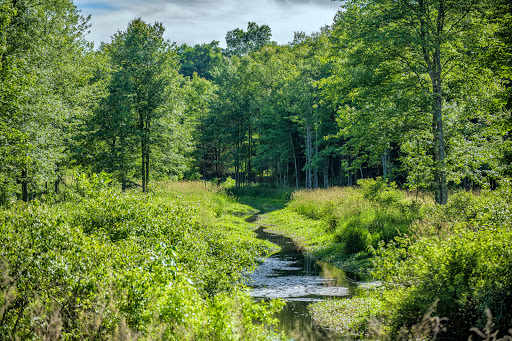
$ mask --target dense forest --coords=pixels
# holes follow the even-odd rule
[[[165,40],[163,24],[136,18],[98,47],[87,41],[90,17],[84,17],[71,0],[0,0],[0,293],[0,339],[276,340],[267,327],[275,324],[274,313],[282,307],[282,301],[256,302],[248,295],[243,277],[256,266],[257,259],[276,251],[276,246],[255,238],[252,225],[243,219],[261,210],[277,232],[299,238],[313,256],[351,270],[371,273],[382,285],[345,300],[318,304],[311,309],[320,319],[360,311],[345,329],[360,336],[369,333],[372,321],[379,321],[381,339],[435,339],[445,324],[452,339],[466,339],[470,330],[481,338],[511,340],[504,334],[512,325],[511,225],[512,217],[512,5],[509,0],[349,0],[342,3],[332,23],[311,34],[296,32],[291,43],[277,44],[268,25],[253,22],[225,33],[226,48],[217,41],[191,46]],[[495,325],[502,333],[491,334]]]
[[[173,44],[163,39],[164,27],[159,23],[149,24],[138,18],[131,21],[125,31],[114,33],[111,41],[94,50],[85,38],[89,20],[81,15],[71,1],[2,1],[1,41],[1,144],[2,172],[0,182],[3,203],[15,194],[26,201],[44,191],[56,190],[69,170],[113,174],[123,188],[137,185],[145,192],[152,179],[224,179],[230,175],[240,187],[256,182],[270,182],[282,187],[309,188],[354,185],[358,179],[380,176],[397,182],[402,188],[428,190],[435,194],[437,203],[446,204],[448,188],[476,188],[495,187],[498,181],[510,176],[510,79],[511,33],[510,4],[506,1],[422,1],[416,2],[350,1],[341,8],[332,24],[311,35],[297,31],[292,42],[281,46],[271,41],[271,27],[254,23],[226,33],[227,48],[221,48],[218,41],[192,46]]]

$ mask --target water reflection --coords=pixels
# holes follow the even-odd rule
[[[339,297],[353,295],[357,284],[346,277],[344,271],[326,263],[315,261],[304,256],[302,251],[298,249],[290,238],[264,231],[264,226],[257,229],[258,238],[268,240],[278,245],[282,248],[280,252],[266,259],[251,276],[252,295],[257,299],[283,298],[288,302],[278,316],[280,323],[277,327],[277,331],[286,335],[283,340],[305,341],[332,340],[353,340],[352,338],[335,334],[314,324],[308,312],[307,305],[315,301],[323,300],[330,297]]]
[[[353,338],[333,333],[314,324],[308,312],[307,305],[311,302],[299,301],[287,301],[286,306],[281,310],[277,316],[280,322],[277,328],[277,332],[285,335],[284,340],[303,341],[316,341],[320,340],[341,341],[355,340]]]

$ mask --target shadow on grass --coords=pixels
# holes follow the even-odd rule
[[[366,252],[362,252],[355,254],[348,254],[344,253],[342,244],[334,242],[334,243],[326,245],[311,252],[311,256],[316,259],[332,264],[344,270],[348,278],[358,281],[366,281],[371,279],[369,272],[371,266],[371,255]]]
[[[293,191],[291,190],[281,190],[266,186],[255,185],[247,187],[229,189],[229,191],[236,199],[240,203],[255,208],[262,213],[266,213],[278,210],[284,209],[290,198]]]

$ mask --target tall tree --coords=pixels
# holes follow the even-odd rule
[[[364,1],[354,0],[347,3],[344,12],[339,12],[337,19],[337,27],[348,30],[346,43],[354,58],[362,58],[362,62],[373,59],[377,67],[389,65],[389,61],[396,61],[392,68],[395,74],[413,75],[416,79],[415,83],[419,90],[428,96],[434,152],[434,174],[436,203],[446,204],[448,195],[447,190],[445,131],[443,108],[446,99],[447,85],[446,79],[451,73],[463,73],[463,65],[466,54],[463,41],[471,31],[473,17],[477,12],[478,0],[422,0],[416,1],[402,0],[398,1],[380,0]]]
[[[34,188],[57,178],[58,166],[66,154],[65,142],[72,128],[69,124],[69,118],[87,110],[84,99],[89,78],[88,69],[88,54],[89,44],[84,40],[83,36],[88,24],[70,0],[61,0],[55,1],[45,0],[36,2],[23,0],[17,1],[2,1],[2,35],[3,45],[1,59],[4,72],[2,83],[7,85],[9,76],[15,76],[17,85],[5,87],[10,93],[8,101],[2,104],[2,125],[6,123],[10,131],[8,144],[19,151],[18,159],[8,167],[18,173],[18,180],[21,185],[21,198],[28,201],[29,187]]]
[[[132,107],[137,116],[137,128],[140,139],[140,169],[142,181],[142,190],[146,192],[149,181],[151,152],[153,139],[153,125],[164,114],[157,109],[166,102],[167,98],[166,90],[173,78],[171,74],[176,68],[175,52],[170,45],[163,39],[164,27],[160,22],[153,25],[145,23],[141,18],[131,20],[126,31],[115,33],[109,49],[113,64],[124,71],[127,80],[130,84],[129,88]]]
[[[226,35],[227,53],[229,55],[235,55],[242,56],[258,50],[270,42],[271,36],[271,28],[267,25],[258,25],[254,22],[248,22],[247,31],[238,28],[228,32]]]

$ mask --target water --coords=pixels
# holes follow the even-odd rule
[[[264,226],[256,230],[258,238],[271,241],[281,247],[281,251],[266,259],[251,275],[252,296],[256,299],[262,299],[283,298],[287,303],[277,317],[280,322],[277,328],[279,333],[283,333],[287,336],[282,340],[306,341],[335,340],[352,340],[352,338],[333,333],[321,327],[314,324],[308,312],[307,305],[316,301],[324,300],[330,297],[341,297],[353,295],[357,283],[347,278],[342,270],[325,263],[313,260],[303,255],[290,238],[264,231]],[[257,220],[257,216],[247,220],[253,222]]]

